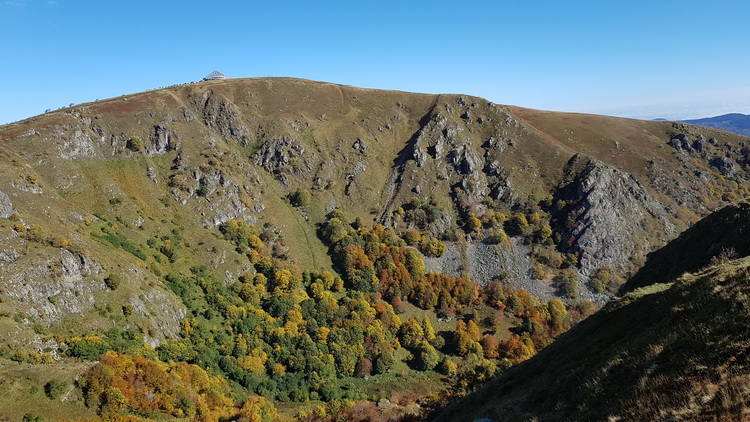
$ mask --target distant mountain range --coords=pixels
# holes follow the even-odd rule
[[[713,117],[689,120],[683,120],[683,122],[704,126],[726,130],[747,136],[750,136],[750,115],[747,115],[739,113],[732,113]]]

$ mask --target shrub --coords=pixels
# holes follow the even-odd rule
[[[65,392],[67,388],[67,384],[65,381],[57,380],[51,380],[45,384],[44,389],[46,396],[52,400],[56,400],[60,398]]]
[[[84,337],[74,337],[68,341],[69,345],[68,354],[71,356],[86,359],[95,359],[102,355],[105,351],[109,349],[109,344],[99,336],[86,336]]]
[[[468,217],[467,222],[467,231],[471,232],[478,231],[482,226],[482,222],[476,217],[473,214]]]
[[[118,274],[114,273],[107,276],[104,280],[104,282],[107,287],[108,288],[113,291],[117,289],[121,283],[121,278]]]
[[[22,418],[22,422],[43,422],[44,418],[37,414],[30,412],[25,414],[24,414]]]
[[[306,207],[310,205],[312,197],[310,191],[303,189],[304,190],[297,189],[294,193],[290,194],[290,201],[294,207]]]
[[[597,270],[595,275],[591,279],[591,284],[594,290],[599,293],[604,293],[608,288],[612,280],[612,269],[608,267],[602,267]]]
[[[132,151],[137,152],[139,152],[143,150],[145,145],[143,140],[138,136],[133,136],[126,142],[126,147]]]
[[[505,242],[509,239],[507,235],[502,229],[498,229],[491,232],[488,237],[489,243],[494,244],[500,244]]]
[[[425,255],[433,257],[439,257],[443,255],[446,249],[445,243],[435,238],[430,238],[429,240],[425,239],[420,246],[420,248]]]

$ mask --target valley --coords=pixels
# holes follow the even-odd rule
[[[631,390],[607,408],[569,408],[527,393],[543,380],[522,371],[540,371],[559,357],[579,369],[587,342],[610,345],[613,335],[634,338],[629,326],[656,327],[679,307],[690,310],[705,302],[736,312],[728,296],[741,293],[746,250],[741,230],[745,209],[735,205],[750,196],[750,139],[735,133],[677,122],[635,120],[498,105],[476,97],[373,90],[291,78],[252,78],[209,81],[155,90],[78,105],[0,127],[0,366],[6,376],[0,387],[0,416],[16,421],[28,413],[51,420],[101,417],[110,420],[189,418],[205,420],[411,420],[427,417],[456,421],[455,413],[477,408],[476,417],[526,419],[564,408],[567,415],[655,417],[656,409],[630,414],[627,400],[637,400],[635,381],[623,374]],[[694,363],[710,369],[715,363],[735,367],[699,408],[721,413],[720,394],[744,377],[739,349],[728,348],[721,359]],[[658,360],[665,349],[691,350],[675,338],[664,344],[651,337],[602,353],[609,371],[646,346]],[[500,393],[517,384],[522,398],[498,399],[486,407],[468,404]],[[733,392],[724,410],[736,416],[744,396]],[[727,321],[705,318],[696,326],[708,333]],[[669,383],[655,377],[644,380],[642,390],[665,388]],[[664,378],[681,376],[674,362],[665,360]],[[596,385],[586,385],[577,393],[594,401]],[[629,316],[639,309],[655,309],[651,319]],[[621,382],[587,375],[594,383]],[[641,372],[652,362],[633,362]],[[710,249],[694,246],[713,238]],[[723,293],[703,297],[720,286]],[[717,344],[731,340],[717,334]]]

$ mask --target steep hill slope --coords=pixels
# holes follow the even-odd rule
[[[748,417],[750,398],[747,386],[750,379],[747,350],[750,345],[749,315],[750,259],[743,258],[713,265],[695,273],[687,273],[676,279],[652,279],[653,284],[634,290],[611,302],[600,311],[566,333],[535,357],[511,369],[485,387],[456,404],[434,415],[432,420],[469,421],[479,418],[508,421],[521,420],[744,420]],[[748,204],[737,207],[729,207],[695,225],[710,224],[716,233],[733,236],[736,222],[745,218]],[[699,244],[686,244],[687,235],[651,256],[655,263],[668,250],[678,247],[700,249],[701,238],[691,238]],[[670,274],[693,268],[694,262],[682,261],[682,270],[676,270]],[[748,242],[746,237],[735,246],[746,252]],[[672,270],[677,261],[664,263]]]
[[[604,269],[622,277],[639,267],[646,253],[673,237],[700,215],[748,193],[742,182],[747,179],[745,137],[688,125],[540,111],[497,105],[478,98],[456,95],[430,95],[372,90],[286,78],[263,78],[216,81],[184,85],[80,105],[0,127],[0,296],[0,321],[13,341],[39,350],[56,349],[55,333],[80,334],[122,325],[122,304],[134,307],[125,324],[143,332],[154,344],[177,333],[185,308],[163,284],[163,275],[204,266],[232,281],[251,268],[215,227],[234,218],[265,226],[269,248],[279,242],[278,256],[295,262],[303,269],[331,269],[331,261],[316,234],[316,225],[336,206],[353,219],[372,220],[448,240],[444,257],[428,259],[428,266],[456,275],[467,272],[481,284],[498,278],[547,298],[570,286],[570,294],[603,303],[616,285],[595,290],[589,281]],[[492,234],[504,226],[512,238],[510,248],[493,245]],[[310,194],[305,207],[294,207],[290,194]],[[115,290],[104,283],[114,274],[121,282]]]
[[[750,203],[740,203],[734,206],[726,207],[711,214],[694,225],[664,247],[648,255],[647,263],[622,287],[624,292],[630,291],[659,282],[670,282],[686,272],[695,272],[702,268],[718,262],[743,257],[750,256],[750,244],[747,240],[750,233]]]

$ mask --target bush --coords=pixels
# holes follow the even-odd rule
[[[599,293],[604,293],[608,288],[612,280],[612,269],[608,267],[603,267],[598,269],[597,273],[591,278],[591,284],[594,290]]]
[[[97,336],[87,336],[85,337],[74,337],[69,340],[68,345],[69,345],[68,354],[71,356],[89,360],[97,358],[110,348],[109,344],[103,339]]]
[[[22,422],[43,422],[44,418],[37,414],[30,412],[25,414],[24,414],[22,418]]]
[[[132,136],[127,142],[126,147],[132,151],[137,152],[139,152],[143,150],[145,145],[143,140],[138,136]]]
[[[290,201],[293,206],[298,207],[306,207],[310,205],[312,197],[309,190],[299,190],[298,190],[291,194],[290,195]]]
[[[435,257],[439,257],[443,255],[446,249],[445,243],[435,238],[430,238],[429,240],[425,239],[420,246],[421,251],[427,256]]]
[[[117,289],[121,283],[121,277],[117,274],[113,273],[104,279],[104,282],[108,289],[113,290],[113,291]]]
[[[506,233],[501,229],[498,229],[493,231],[489,234],[488,239],[489,243],[494,244],[500,244],[505,242],[508,241],[508,237]]]
[[[482,226],[481,220],[480,220],[472,214],[468,217],[467,222],[467,231],[470,232],[478,231]]]
[[[65,392],[67,388],[67,382],[59,380],[51,380],[45,384],[44,389],[46,396],[52,400],[56,400],[60,398]]]

